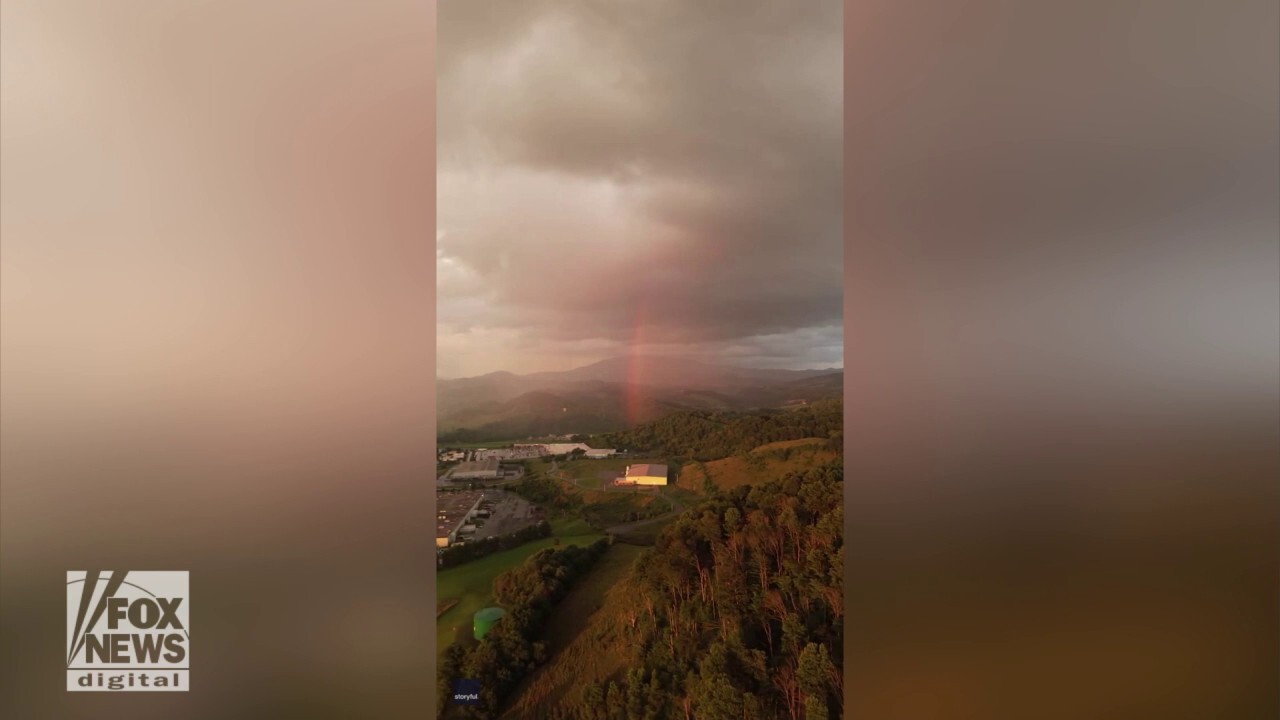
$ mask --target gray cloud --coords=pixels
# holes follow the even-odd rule
[[[812,343],[773,344],[768,338],[795,336],[805,328],[839,329],[842,297],[842,8],[838,2],[487,2],[443,4],[439,9],[438,114],[440,357],[442,375],[561,365],[642,345],[697,354],[736,352],[744,362],[788,365],[841,364]],[[541,357],[498,360],[493,350],[539,344]],[[495,343],[482,350],[469,341]]]

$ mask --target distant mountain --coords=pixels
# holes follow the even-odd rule
[[[817,400],[839,398],[843,397],[843,370],[792,381],[777,386],[776,390],[786,396],[782,401],[783,403],[810,402]]]
[[[829,370],[756,369],[659,356],[625,356],[612,358],[569,371],[533,374],[524,377],[535,382],[555,382],[597,380],[635,384],[666,388],[721,388],[796,380],[833,372]]]
[[[654,420],[680,410],[737,410],[775,406],[840,396],[843,376],[841,369],[813,370],[755,369],[655,356],[613,358],[568,371],[517,375],[506,372],[436,382],[438,430],[442,439],[458,441],[500,440],[550,434],[607,432]]]

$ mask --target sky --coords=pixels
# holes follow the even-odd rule
[[[439,4],[437,44],[437,354],[439,377],[465,377],[501,370],[519,373],[568,369],[623,354],[665,354],[757,367],[820,368],[843,366],[842,291],[843,32],[841,2],[637,0],[485,0]]]

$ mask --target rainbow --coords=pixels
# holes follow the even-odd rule
[[[624,407],[625,417],[628,425],[634,425],[640,422],[645,399],[641,388],[646,384],[648,373],[643,360],[635,350],[645,344],[647,329],[647,304],[641,296],[633,319],[630,343],[627,348],[626,385]]]

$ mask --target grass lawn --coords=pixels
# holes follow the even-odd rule
[[[552,528],[553,537],[568,538],[590,536],[594,538],[602,537],[602,535],[593,530],[583,518],[576,516],[567,518],[556,518],[549,520]]]
[[[569,477],[579,478],[598,477],[598,472],[611,471],[621,472],[630,464],[668,464],[668,460],[655,458],[651,459],[609,458],[599,459],[591,459],[584,458],[560,464],[560,469],[566,472]]]
[[[577,481],[578,485],[585,488],[597,489],[601,487],[600,474],[607,471],[622,473],[627,466],[633,464],[671,464],[665,459],[639,459],[617,458],[593,459],[582,458],[576,460],[560,463],[559,468],[567,478]]]
[[[687,509],[697,504],[706,498],[699,492],[673,485],[663,489],[663,494],[673,498],[678,501]]]
[[[473,613],[492,604],[492,583],[495,577],[504,571],[516,566],[541,549],[554,546],[557,538],[561,545],[577,544],[584,547],[603,536],[589,527],[583,519],[551,520],[553,537],[529,542],[519,547],[493,554],[450,569],[436,572],[438,605],[453,601],[457,603],[437,617],[437,654],[441,655],[459,632],[470,632]]]
[[[536,458],[527,460],[525,461],[530,463],[530,475],[536,475],[540,474],[545,475],[549,470],[551,465],[551,461],[545,458]]]
[[[598,527],[606,528],[617,524],[637,521],[670,512],[672,507],[669,501],[656,494],[630,494],[619,492],[594,492],[590,503],[582,508],[583,517]]]

